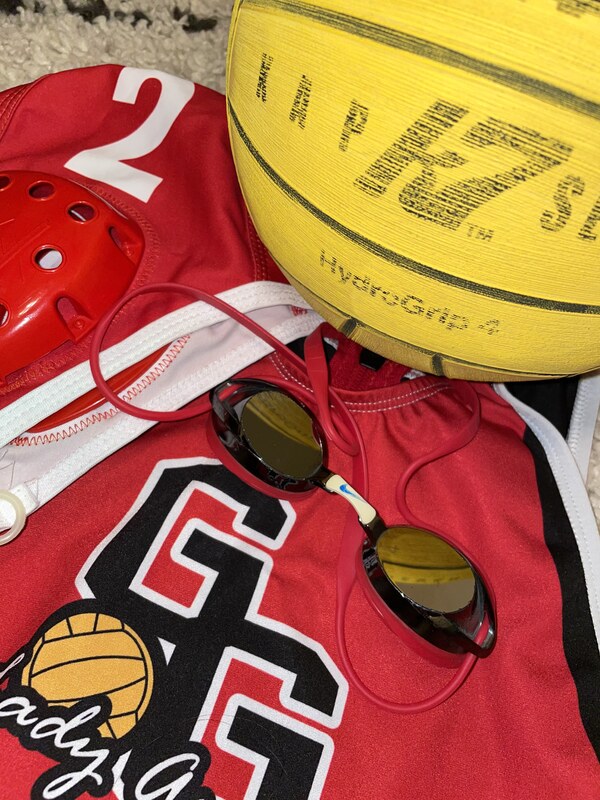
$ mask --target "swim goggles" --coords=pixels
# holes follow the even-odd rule
[[[495,602],[489,584],[473,556],[451,542],[449,536],[422,523],[411,511],[405,500],[408,482],[422,466],[466,446],[478,430],[480,418],[479,397],[469,382],[448,381],[449,387],[469,410],[468,421],[434,452],[415,460],[398,480],[395,499],[405,522],[388,526],[368,501],[368,460],[360,429],[336,391],[328,383],[328,366],[319,328],[304,341],[304,360],[251,319],[218,298],[191,287],[174,284],[154,284],[130,292],[109,313],[94,333],[90,356],[91,370],[98,388],[115,407],[145,420],[166,421],[188,419],[207,411],[207,402],[173,411],[155,411],[134,406],[116,395],[101,374],[99,359],[102,342],[112,319],[127,302],[144,293],[180,291],[219,309],[260,337],[306,375],[309,388],[281,379],[231,379],[210,391],[208,440],[224,465],[251,486],[274,497],[289,499],[320,489],[344,499],[352,508],[347,517],[338,560],[335,634],[341,661],[349,681],[362,695],[382,709],[398,713],[414,713],[428,710],[447,700],[463,683],[477,659],[489,655],[496,641]],[[426,700],[409,703],[392,702],[374,693],[359,677],[349,656],[345,635],[345,614],[353,584],[360,584],[372,608],[394,633],[424,658],[438,665],[456,669],[448,684]],[[333,443],[353,458],[353,474],[351,483],[326,467],[328,444]]]

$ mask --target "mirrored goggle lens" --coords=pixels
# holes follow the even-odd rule
[[[474,619],[485,613],[477,599],[478,588],[481,584],[468,561],[452,546],[433,532],[409,526],[397,526],[387,529],[379,536],[375,549],[382,570],[388,582],[413,605],[435,615],[456,614],[460,619],[459,627],[465,631],[476,631],[482,619]],[[323,447],[316,433],[313,417],[299,402],[277,389],[264,389],[253,394],[236,406],[242,435],[261,461],[268,468],[292,479],[308,481],[323,468]]]
[[[456,549],[432,532],[408,526],[399,526],[386,529],[377,541],[376,552],[386,577],[406,598],[429,611],[447,614],[461,611],[473,602],[476,590],[476,579],[470,564]]]
[[[240,430],[246,440],[263,463],[271,469],[291,478],[308,479],[320,470],[323,460],[323,449],[315,435],[313,420],[309,413],[292,398],[277,390],[265,390],[251,396],[245,403],[240,415]]]

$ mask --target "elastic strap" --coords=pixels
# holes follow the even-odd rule
[[[471,653],[466,654],[462,663],[446,686],[428,698],[418,701],[407,703],[394,702],[380,697],[365,685],[358,675],[353,665],[348,652],[345,634],[345,619],[351,591],[356,579],[356,553],[362,546],[365,535],[358,521],[355,511],[351,508],[347,513],[338,559],[336,596],[335,629],[337,647],[344,670],[353,687],[377,707],[389,712],[407,715],[429,711],[444,702],[454,694],[465,681],[477,661],[477,656]],[[352,486],[364,497],[368,499],[368,478],[365,467],[366,455],[363,438],[353,417],[343,404],[341,411],[350,428],[356,432],[361,457],[353,460],[353,475]],[[461,430],[451,441],[462,441],[467,435],[466,430]],[[486,637],[482,626],[475,641],[479,643]],[[476,413],[471,416],[469,430],[473,429],[473,416],[478,417]],[[411,466],[407,472],[411,478],[413,472]],[[478,397],[474,408],[479,409]],[[472,399],[467,389],[467,396]]]
[[[323,342],[322,325],[314,330],[304,341],[304,359],[306,366],[306,371],[318,410],[319,421],[328,438],[342,451],[350,455],[358,455],[359,447],[355,436],[344,422],[344,417],[339,414],[332,416],[330,403],[332,394],[329,384],[329,370]]]
[[[139,407],[125,401],[116,394],[103,376],[100,365],[100,354],[105,336],[116,315],[126,304],[142,295],[157,292],[176,292],[188,295],[217,309],[236,321],[264,341],[275,350],[284,354],[298,369],[305,371],[304,363],[296,354],[256,322],[223,300],[193,287],[175,283],[158,283],[144,286],[130,292],[120,299],[103,318],[95,330],[91,341],[89,357],[91,373],[98,388],[107,400],[120,410],[135,417],[147,420],[160,422],[188,420],[209,410],[210,404],[207,402],[173,411],[156,411]]]
[[[470,412],[468,420],[451,436],[443,441],[441,446],[429,452],[412,462],[400,477],[396,489],[396,500],[398,508],[409,524],[417,527],[429,529],[430,525],[422,521],[410,511],[406,501],[407,486],[411,479],[422,467],[461,449],[471,442],[480,427],[481,415],[481,409],[479,397],[473,386],[468,381],[448,381],[448,386]]]

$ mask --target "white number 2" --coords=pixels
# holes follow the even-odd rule
[[[194,94],[195,85],[190,81],[161,71],[124,67],[119,75],[112,99],[124,103],[135,104],[140,89],[144,82],[154,78],[160,82],[161,90],[157,103],[150,114],[138,128],[122,139],[97,147],[81,151],[66,162],[65,167],[86,177],[103,182],[146,203],[163,178],[122,162],[148,155],[161,144],[178,116]]]

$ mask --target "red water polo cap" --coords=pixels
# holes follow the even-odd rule
[[[34,362],[68,341],[77,342],[93,329],[103,315],[129,287],[138,268],[144,248],[144,238],[139,226],[91,191],[71,180],[44,173],[0,170],[0,380]]]

